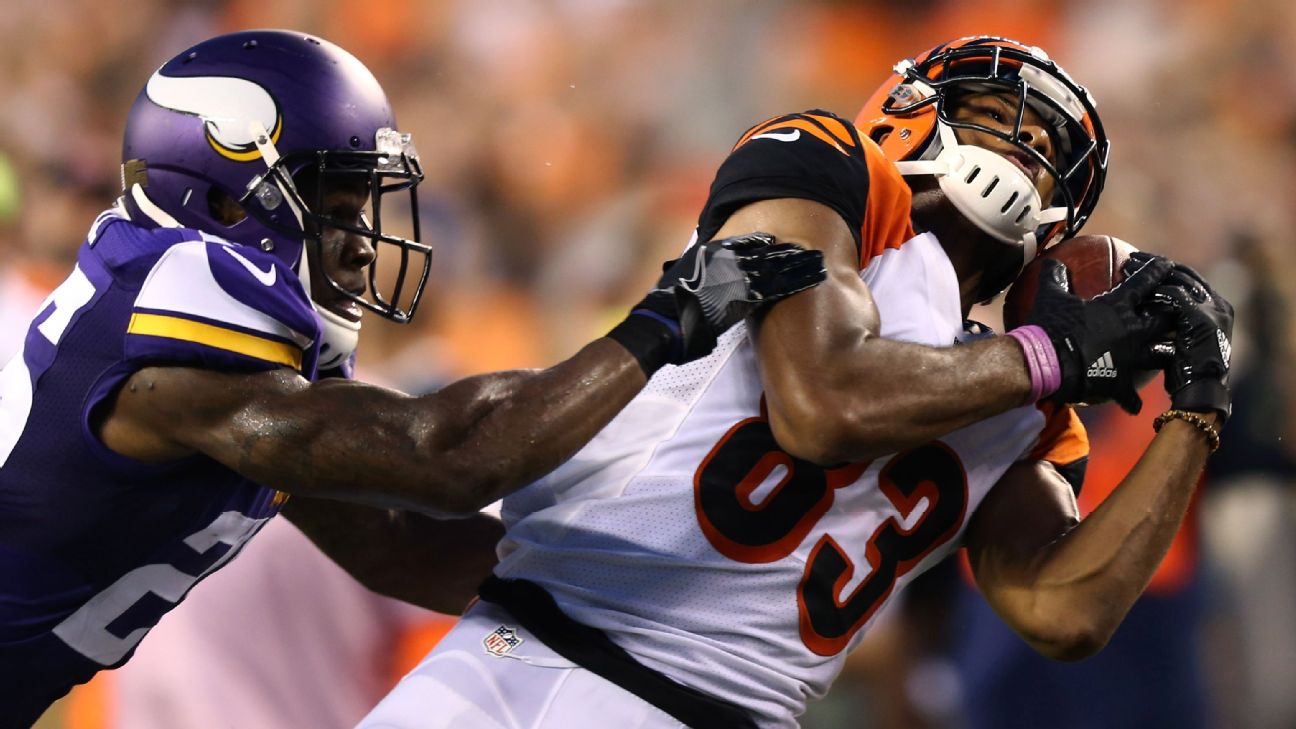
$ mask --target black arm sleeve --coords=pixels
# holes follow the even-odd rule
[[[747,131],[718,170],[698,223],[698,240],[709,241],[733,212],[747,204],[765,199],[794,198],[813,200],[834,209],[848,225],[858,247],[869,188],[869,172],[858,132],[852,123],[826,111],[814,110],[772,118]]]

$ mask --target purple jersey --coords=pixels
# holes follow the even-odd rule
[[[204,576],[225,564],[280,506],[284,497],[200,455],[163,465],[144,464],[109,451],[96,436],[94,427],[124,379],[141,367],[175,365],[243,372],[289,367],[314,380],[321,327],[297,275],[270,255],[185,228],[140,228],[114,209],[97,218],[70,277],[49,296],[29,327],[22,350],[0,371],[0,727],[28,727],[50,703],[103,668],[124,664],[146,632]]]

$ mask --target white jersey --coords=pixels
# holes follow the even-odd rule
[[[603,631],[642,664],[694,689],[747,709],[762,728],[793,727],[807,700],[825,693],[864,631],[896,591],[955,549],[977,506],[1012,463],[1034,457],[1066,465],[1087,455],[1087,444],[1071,409],[1021,407],[908,451],[829,471],[781,452],[766,421],[756,354],[744,326],[724,334],[712,355],[688,365],[659,370],[641,394],[584,449],[554,473],[504,501],[506,532],[497,575],[539,583],[570,618]],[[730,212],[757,199],[804,196],[831,206],[859,235],[860,273],[878,305],[882,337],[943,348],[965,339],[957,275],[937,238],[912,230],[910,188],[877,146],[838,116],[816,111],[778,117],[749,129],[719,170],[699,223],[699,239],[711,239]]]
[[[828,471],[779,451],[762,411],[762,386],[750,337],[741,325],[723,336],[713,355],[684,367],[666,367],[653,377],[643,392],[582,451],[551,475],[505,500],[503,514],[508,527],[497,575],[534,581],[547,589],[570,618],[605,631],[640,662],[687,685],[752,710],[762,727],[792,727],[806,700],[825,693],[865,629],[896,591],[956,548],[969,516],[1006,470],[1038,446],[1047,420],[1043,411],[1026,406],[986,420],[911,451]],[[861,274],[878,303],[884,337],[935,346],[951,346],[965,337],[955,273],[936,237],[923,233],[874,257]]]

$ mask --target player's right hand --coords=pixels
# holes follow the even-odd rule
[[[1052,260],[1043,260],[1039,290],[1025,323],[1040,326],[1048,335],[1055,349],[1061,370],[1061,384],[1053,397],[1057,402],[1094,404],[1113,400],[1130,413],[1139,413],[1142,403],[1137,393],[1135,378],[1138,372],[1146,369],[1150,351],[1168,338],[1169,318],[1147,308],[1159,286],[1166,281],[1174,267],[1172,262],[1162,257],[1148,256],[1141,265],[1112,290],[1087,301],[1071,292],[1068,271],[1062,263]]]
[[[761,306],[816,286],[827,278],[822,253],[789,243],[778,243],[772,235],[759,232],[692,245],[680,258],[668,262],[656,287],[632,309],[630,316],[608,334],[633,353],[648,376],[663,364],[683,364],[711,354],[720,335]]]
[[[1231,355],[1231,339],[1234,320],[1234,310],[1231,304],[1216,292],[1193,269],[1177,263],[1165,285],[1158,288],[1155,295],[1156,303],[1166,306],[1174,313],[1174,354],[1172,362],[1165,370],[1165,385],[1174,409],[1196,412],[1217,412],[1223,421],[1231,415],[1231,396],[1228,384]]]

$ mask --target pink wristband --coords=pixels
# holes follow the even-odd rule
[[[1026,325],[1011,330],[1005,334],[1018,341],[1023,351],[1031,378],[1031,391],[1026,402],[1032,404],[1056,392],[1061,383],[1061,372],[1055,349],[1051,341],[1043,329],[1036,325]]]

